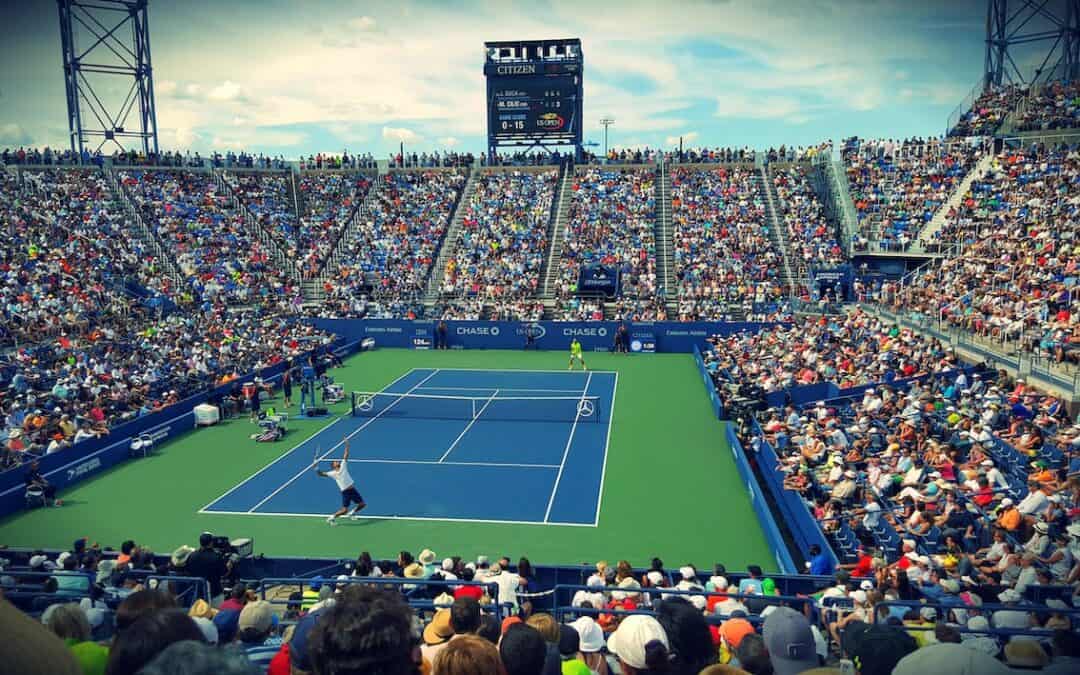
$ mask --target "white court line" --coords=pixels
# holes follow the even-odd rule
[[[461,518],[441,518],[433,517],[399,516],[360,515],[360,519],[371,520],[389,520],[439,522],[517,525],[555,526],[566,527],[596,527],[591,523],[576,523],[549,521],[526,521]],[[322,514],[300,513],[265,512],[223,511],[210,511],[200,510],[199,514],[210,515],[256,516],[312,518],[321,518],[325,520],[326,516]],[[348,529],[347,522],[344,529]]]
[[[580,389],[558,389],[536,388],[512,388],[500,387],[497,391],[506,392],[527,392],[571,394],[580,395]],[[493,387],[454,387],[426,386],[419,389],[426,390],[459,391],[492,391]]]
[[[618,374],[616,371],[608,409],[608,426],[605,440],[604,455],[598,498],[596,504],[596,512],[593,525],[598,526],[605,482],[606,467],[615,407],[616,396],[618,381]]]
[[[513,369],[504,368],[494,369],[464,368],[440,368],[441,371],[462,372],[479,372],[520,373],[557,373],[566,376],[580,374],[580,371],[572,372],[565,370],[545,370]],[[613,374],[617,371],[608,371],[595,370],[587,372],[594,373],[602,373]]]
[[[351,459],[347,461],[350,463],[382,463],[393,464],[426,465],[461,466],[492,467],[533,468],[556,469],[560,466],[556,464],[536,464],[514,463],[479,462],[440,461],[434,460],[403,460],[381,459],[363,458],[365,459]]]
[[[419,383],[403,394],[398,395],[398,398],[381,410],[355,430],[347,435],[343,440],[338,442],[314,461],[315,467],[321,461],[330,455],[347,440],[352,438],[403,399],[417,387],[438,374],[440,369],[436,369]],[[252,507],[249,512],[254,511],[275,496],[310,470],[311,466],[306,466],[302,470]]]
[[[486,409],[499,393],[499,389],[496,389],[487,400],[483,406],[452,443],[439,460],[441,464],[457,445],[460,441],[472,427]]]
[[[330,428],[334,424],[344,418],[343,414],[332,421],[332,422],[305,439],[289,450],[234,486],[199,510],[201,513],[218,501],[229,495],[275,464],[290,456],[296,450],[308,442],[321,434]],[[383,387],[383,389],[391,387],[417,370],[415,367]]]
[[[579,421],[581,412],[581,404],[586,397],[592,377],[594,371],[589,371],[586,381],[584,390],[581,393],[579,404],[570,432],[559,467],[558,473],[548,502],[544,518],[544,522],[548,522],[550,514],[565,465]]]

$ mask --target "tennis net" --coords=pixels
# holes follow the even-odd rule
[[[383,392],[352,392],[352,415],[357,417],[376,418],[406,418],[429,419],[510,421],[593,422],[606,421],[597,396],[508,397],[496,395],[480,397],[410,394]]]

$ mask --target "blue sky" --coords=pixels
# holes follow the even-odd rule
[[[197,150],[245,149],[293,157],[316,152],[367,151],[382,157],[402,142],[415,151],[450,148],[481,152],[485,139],[483,41],[579,36],[585,56],[585,139],[602,142],[601,116],[612,115],[611,146],[674,146],[681,135],[689,145],[801,145],[853,135],[895,137],[942,134],[949,114],[978,81],[982,64],[985,0],[812,0],[701,0],[696,2],[537,0],[528,3],[317,0],[150,0],[151,39],[161,147]],[[24,144],[66,147],[66,118],[56,7],[52,0],[27,0],[4,5],[5,39],[0,45],[0,147]]]

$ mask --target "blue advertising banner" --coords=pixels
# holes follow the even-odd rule
[[[447,321],[447,347],[467,349],[520,349],[524,347],[527,333],[533,334],[538,349],[559,351],[567,350],[572,339],[577,338],[586,351],[605,351],[614,349],[614,337],[619,321],[571,322]],[[654,351],[690,353],[711,335],[723,335],[775,325],[771,323],[742,322],[626,322],[631,338],[641,342],[641,351],[646,352],[650,343]],[[373,338],[377,347],[404,348],[429,348],[434,335],[436,321],[420,321],[360,319],[312,319],[312,324],[350,341]]]
[[[619,271],[617,267],[596,264],[583,266],[579,271],[578,294],[591,296],[600,295],[609,298],[613,298],[619,294]]]

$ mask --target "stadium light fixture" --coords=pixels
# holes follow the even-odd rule
[[[608,130],[610,126],[614,124],[616,120],[612,116],[607,116],[600,119],[600,124],[604,126],[604,157],[606,158],[608,154]]]

